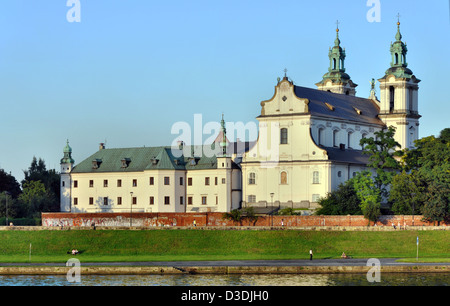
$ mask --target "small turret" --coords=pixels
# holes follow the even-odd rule
[[[69,142],[68,139],[66,145],[63,150],[64,156],[61,160],[60,162],[61,166],[61,173],[66,173],[70,172],[75,162],[71,155],[72,153],[72,149],[69,145]]]

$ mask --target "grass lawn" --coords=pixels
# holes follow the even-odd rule
[[[76,257],[85,262],[132,261],[216,260],[293,259],[308,259],[309,249],[313,249],[315,258],[339,258],[343,251],[354,258],[409,258],[412,262],[416,257],[416,236],[420,238],[419,254],[420,260],[432,259],[441,261],[450,260],[450,232],[444,231],[352,232],[306,231],[291,230],[273,231],[199,230],[140,230],[136,231],[116,230],[71,230],[67,231],[0,231],[0,262],[14,262],[21,263],[29,261],[29,250],[31,242],[31,262],[65,262],[74,256],[66,253],[76,247],[81,253]]]

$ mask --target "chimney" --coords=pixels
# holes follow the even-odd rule
[[[105,144],[104,143],[100,143],[99,148],[99,150],[101,150],[105,149]]]

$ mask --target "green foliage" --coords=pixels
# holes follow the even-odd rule
[[[20,186],[16,179],[12,175],[7,173],[2,169],[0,169],[0,193],[5,192],[5,191],[10,193],[11,194],[13,198],[17,198],[18,196],[21,192]]]
[[[286,215],[284,216],[291,215],[301,215],[301,211],[300,213],[299,211],[294,209],[291,207],[285,207],[287,208],[280,209],[277,214],[280,215]]]
[[[254,209],[253,207],[246,207],[248,208],[238,209],[232,210],[232,211],[228,213],[224,213],[222,216],[223,219],[231,220],[232,221],[236,224],[242,225],[244,220],[248,220],[248,222],[253,224],[254,225],[255,225],[259,217],[255,214]]]
[[[364,171],[357,174],[351,181],[356,192],[357,196],[361,203],[360,206],[362,212],[366,219],[374,222],[378,219],[381,214],[380,206],[381,200],[381,191],[376,184],[375,180],[372,176],[371,171]]]
[[[316,215],[361,215],[362,213],[360,206],[361,202],[357,195],[356,191],[351,180],[345,183],[340,185],[338,189],[328,194],[326,198],[321,198],[318,203],[321,207],[316,211]]]
[[[238,209],[235,209],[230,212],[224,213],[222,217],[225,220],[230,220],[234,222],[236,223],[234,224],[238,224],[242,225],[242,211]]]
[[[42,212],[52,212],[59,211],[60,183],[60,175],[54,170],[47,170],[44,161],[41,159],[37,160],[34,156],[28,171],[24,171],[25,178],[22,182],[23,193],[18,198],[18,210],[17,217],[30,218],[39,218]]]
[[[403,159],[405,170],[412,171],[412,178],[416,177],[414,182],[417,188],[411,187],[412,190],[419,189],[421,196],[416,199],[423,215],[425,220],[433,222],[439,222],[450,219],[450,129],[445,129],[440,133],[440,137],[436,138],[432,136],[420,139],[415,142],[416,148],[412,150],[406,150]],[[394,185],[393,189],[400,189],[403,187]],[[403,196],[408,196],[406,190]],[[416,193],[410,190],[409,194]],[[400,197],[396,196],[397,201]]]
[[[400,144],[394,139],[395,131],[395,127],[391,126],[386,130],[375,132],[376,138],[371,137],[361,139],[360,143],[363,148],[363,154],[370,154],[368,166],[374,169],[376,174],[374,181],[377,187],[380,191],[383,198],[388,197],[387,187],[391,184],[392,180],[396,173],[395,170],[401,170],[401,165],[395,157],[400,155],[399,151],[395,151],[401,148]]]
[[[409,173],[405,172],[407,171],[402,171],[402,172],[393,177],[391,190],[389,199],[392,204],[391,208],[394,213],[398,215],[403,215],[420,214],[421,208],[423,205],[423,194],[425,190],[423,183],[420,178],[416,170]]]

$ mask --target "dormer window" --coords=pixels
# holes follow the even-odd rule
[[[129,165],[131,161],[131,159],[127,158],[123,158],[121,161],[122,165],[121,163],[121,168],[127,168]]]
[[[102,160],[100,159],[96,159],[92,161],[92,169],[97,169],[99,168],[101,163],[102,163]]]
[[[152,166],[153,165],[157,165],[159,161],[158,159],[155,158],[151,159]]]

